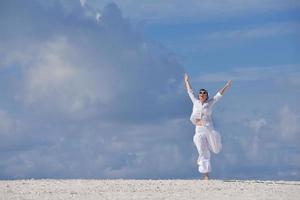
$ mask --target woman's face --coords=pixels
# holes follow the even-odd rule
[[[199,92],[199,96],[198,97],[201,102],[205,102],[206,101],[208,96],[207,91],[203,90],[200,90]]]

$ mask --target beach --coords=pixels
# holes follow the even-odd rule
[[[300,199],[300,181],[263,181],[253,180],[249,181],[243,180],[211,180],[207,181],[201,180],[141,180],[111,179],[105,180],[101,179],[97,180],[93,179],[38,179],[40,180],[31,179],[29,180],[4,180],[0,181],[0,199],[3,200],[37,199],[41,200],[52,199],[80,199],[84,200],[105,199],[109,200],[118,199],[176,199],[180,200],[203,199],[210,200],[225,199],[273,199],[296,200]]]

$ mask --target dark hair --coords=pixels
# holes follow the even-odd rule
[[[207,95],[207,99],[206,100],[210,99],[209,98],[209,95],[207,90],[203,88],[202,87],[199,91],[200,94],[201,91],[205,91]]]

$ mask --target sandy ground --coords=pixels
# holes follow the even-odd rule
[[[79,179],[69,180],[46,180],[26,180],[0,181],[0,200],[43,199],[78,199],[87,200],[106,199],[110,200],[117,199],[176,199],[180,200],[203,199],[209,200],[228,199],[253,199],[257,200],[261,199],[300,200],[300,181],[230,181],[212,180],[208,181],[196,180],[83,180]]]

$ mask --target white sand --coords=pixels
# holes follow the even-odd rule
[[[110,200],[117,199],[167,199],[189,200],[194,199],[218,200],[235,199],[253,199],[257,200],[261,199],[300,200],[300,181],[230,181],[212,180],[208,181],[196,180],[82,180],[78,179],[70,180],[53,180],[26,180],[0,181],[0,199],[6,200],[35,199],[75,199],[90,200],[106,199]]]

